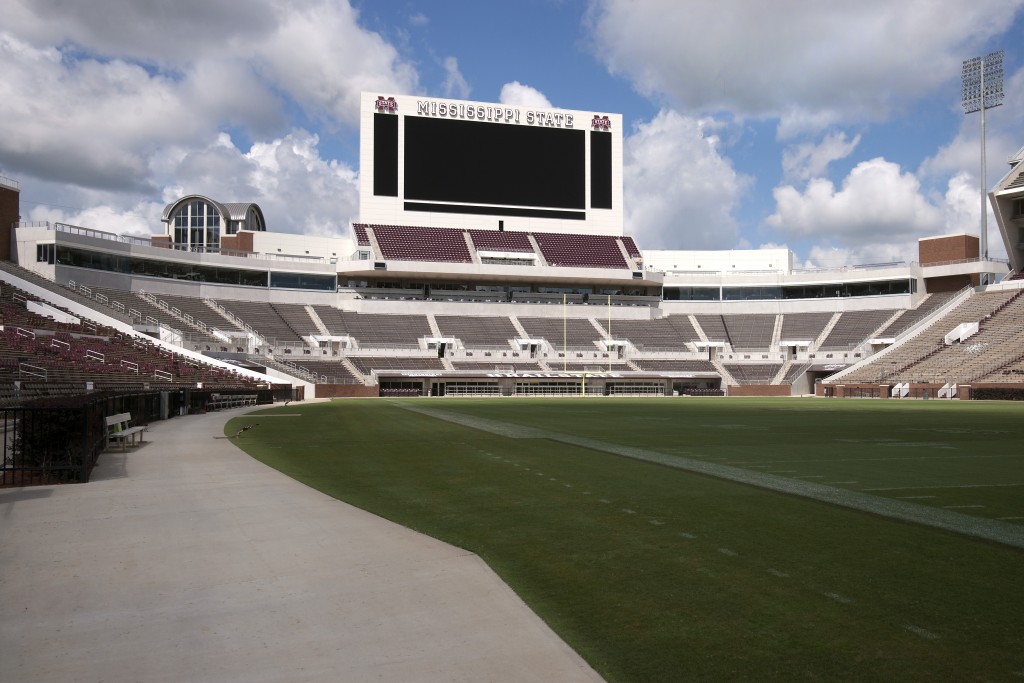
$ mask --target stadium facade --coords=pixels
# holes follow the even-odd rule
[[[921,241],[909,261],[833,269],[798,268],[789,250],[675,251],[645,250],[623,231],[622,117],[615,113],[526,107],[373,92],[360,97],[360,217],[347,236],[321,237],[275,232],[255,201],[236,202],[194,193],[166,205],[161,235],[129,237],[90,227],[19,222],[16,183],[0,184],[0,240],[19,269],[55,285],[54,304],[65,307],[62,291],[95,302],[90,315],[219,363],[229,363],[308,388],[318,395],[485,395],[582,394],[664,395],[677,393],[891,395],[895,385],[913,384],[936,393],[939,386],[1013,382],[1022,360],[988,354],[969,377],[944,370],[914,375],[922,359],[881,360],[933,326],[948,326],[970,298],[980,319],[1018,316],[1019,281],[978,288],[981,273],[1017,274],[1024,263],[1024,168],[1018,152],[1008,174],[990,194],[1010,262],[979,258],[977,236],[945,235]],[[953,343],[1021,349],[1020,329],[996,335],[983,326]],[[0,276],[15,284],[22,277],[16,267]],[[836,383],[854,375],[859,383]]]

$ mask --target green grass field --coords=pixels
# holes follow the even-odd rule
[[[395,400],[366,399],[268,409],[293,416],[270,419],[250,416],[229,421],[225,433],[260,422],[234,442],[256,458],[317,489],[398,523],[477,553],[555,630],[609,681],[751,680],[904,681],[1024,680],[1024,448],[1024,406],[1010,403],[839,401],[816,399],[581,399]],[[832,491],[839,489],[879,503],[898,502],[896,519],[759,486],[761,476]],[[898,510],[906,508],[962,519],[964,534],[900,520]],[[679,469],[676,463],[721,464],[753,476],[753,485]],[[1010,541],[980,540],[971,528],[993,529]],[[619,455],[624,449],[661,459],[657,464]],[[438,419],[442,414],[485,429]]]

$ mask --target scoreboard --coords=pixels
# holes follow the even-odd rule
[[[607,113],[532,108],[430,98],[362,93],[360,222],[453,227],[507,228],[618,235],[622,233],[621,116]]]

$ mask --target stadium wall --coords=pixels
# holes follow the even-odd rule
[[[20,220],[20,187],[15,181],[0,177],[0,259],[7,261],[11,260],[12,244],[14,237],[14,227]]]
[[[730,385],[726,387],[727,396],[732,397],[769,397],[792,396],[792,387],[789,385],[754,385],[740,386]]]
[[[314,398],[340,398],[363,397],[378,397],[380,388],[376,385],[368,386],[364,385],[348,384],[341,385],[337,384],[316,384],[314,391]]]

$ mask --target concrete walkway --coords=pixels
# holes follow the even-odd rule
[[[239,409],[152,424],[144,445],[126,453],[104,452],[89,484],[0,490],[0,681],[57,683],[67,681],[213,682],[388,681],[597,681],[601,679],[542,622],[474,555],[413,532],[325,496],[249,458],[220,435],[227,418],[252,410]]]

